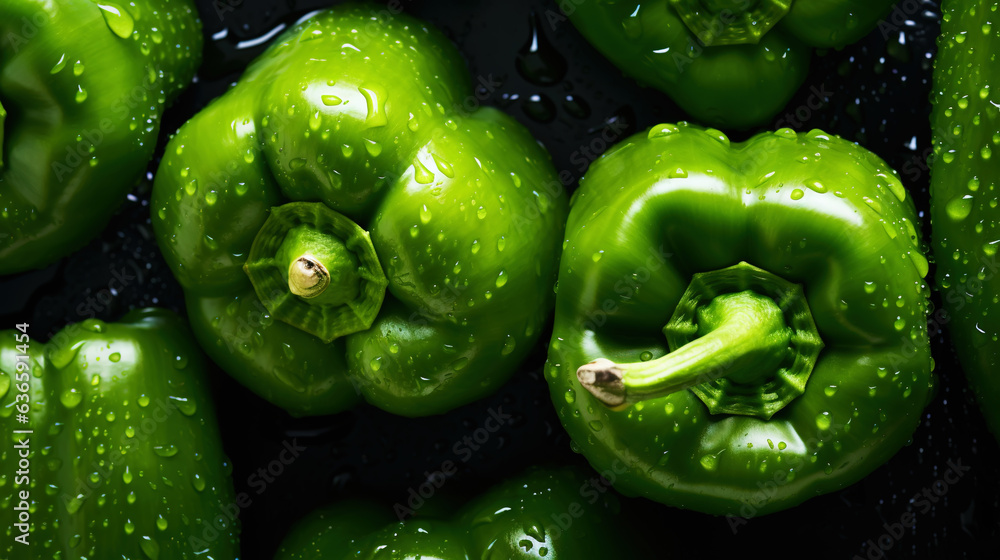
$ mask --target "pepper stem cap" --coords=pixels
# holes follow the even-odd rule
[[[313,335],[328,343],[340,337],[369,328],[379,313],[388,283],[368,233],[348,218],[321,203],[293,202],[273,209],[254,240],[244,269],[261,301],[273,317]]]
[[[581,385],[605,406],[619,410],[637,402],[663,397],[688,388],[705,403],[711,413],[746,415],[768,419],[802,393],[823,346],[801,287],[746,263],[734,267],[695,275],[664,330],[671,351],[655,360],[621,364],[602,357],[578,368],[577,378]]]
[[[787,14],[791,8],[792,0],[669,0],[672,7],[690,31],[696,36],[703,46],[715,46],[741,44],[755,44]]]

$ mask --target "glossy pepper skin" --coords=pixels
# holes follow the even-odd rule
[[[813,48],[839,48],[858,40],[872,30],[889,11],[893,0],[727,0],[710,2],[705,0],[598,0],[569,4],[573,9],[564,8],[571,21],[596,48],[630,77],[664,92],[697,121],[726,128],[745,129],[765,124],[782,109],[806,78]]]
[[[345,560],[359,558],[377,560],[403,558],[433,558],[441,560],[464,560],[472,558],[488,560],[624,558],[648,558],[652,556],[638,554],[639,546],[620,517],[618,500],[599,477],[569,468],[547,470],[536,469],[502,483],[453,512],[417,510],[412,518],[400,522],[392,509],[367,502],[344,502],[313,512],[298,524],[285,539],[275,558],[285,560]],[[427,502],[426,509],[432,509],[434,502]]]
[[[135,0],[131,2],[94,2],[90,0],[7,0],[0,4],[0,143],[0,275],[46,266],[83,245],[102,229],[146,168],[155,148],[162,111],[191,80],[201,60],[201,24],[190,0]]]
[[[172,313],[158,308],[131,311],[117,324],[92,319],[66,327],[45,344],[32,339],[32,329],[0,331],[0,427],[9,442],[0,454],[4,466],[12,467],[21,459],[13,445],[28,438],[31,452],[28,485],[9,476],[0,490],[0,519],[8,531],[3,546],[4,558],[161,558],[208,558],[232,560],[238,556],[238,526],[230,513],[234,498],[230,464],[224,455],[204,372],[205,362],[184,321]],[[22,490],[30,493],[31,528],[26,546],[13,540],[22,533],[15,528]],[[28,404],[27,424],[16,421],[23,405]],[[13,430],[34,430],[26,436]]]
[[[660,125],[622,142],[597,161],[584,177],[572,204],[560,270],[554,329],[546,370],[552,399],[565,428],[592,465],[602,471],[616,466],[626,471],[614,485],[621,492],[711,514],[750,517],[780,510],[855,482],[891,457],[911,436],[931,395],[933,378],[926,323],[928,263],[922,254],[913,202],[894,173],[881,159],[855,144],[817,130],[805,134],[783,129],[733,145],[720,131],[679,124]]]
[[[997,207],[996,190],[1000,176],[1000,119],[997,108],[1000,96],[996,89],[1000,66],[995,54],[1000,47],[1000,24],[997,1],[949,1],[942,4],[942,31],[935,60],[932,129],[934,136],[934,154],[931,177],[931,209],[933,248],[936,254],[937,281],[947,315],[935,317],[939,324],[946,324],[959,355],[962,366],[992,432],[1000,439],[1000,378],[996,375],[1000,362],[1000,306],[997,301],[1000,285],[996,253],[1000,236],[1000,211]]]
[[[290,29],[250,66],[237,85],[184,125],[170,143],[156,177],[152,200],[152,224],[167,261],[185,290],[188,312],[197,337],[211,357],[240,382],[296,416],[344,411],[362,398],[384,410],[410,416],[437,414],[486,395],[503,383],[535,342],[551,308],[561,232],[568,206],[548,155],[519,123],[497,110],[479,106],[459,52],[439,32],[405,15],[374,17],[365,5],[343,5],[320,13]]]

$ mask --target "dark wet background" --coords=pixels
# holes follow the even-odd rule
[[[369,407],[330,417],[295,419],[248,392],[218,369],[211,371],[226,451],[233,460],[236,491],[249,493],[253,503],[243,511],[243,560],[270,559],[291,524],[312,508],[348,496],[369,496],[390,503],[401,502],[449,459],[460,466],[443,491],[468,496],[533,463],[586,463],[573,452],[550,404],[547,387],[540,374],[545,345],[540,343],[519,374],[496,395],[435,418],[401,419]],[[622,499],[623,510],[648,537],[660,557],[734,557],[752,554],[826,558],[881,557],[868,547],[911,510],[917,523],[893,540],[885,558],[997,558],[1000,541],[1000,448],[985,427],[946,338],[933,340],[940,388],[911,444],[861,482],[842,491],[815,498],[794,509],[750,520],[734,534],[727,520],[674,509],[641,499]],[[554,0],[399,0],[405,11],[437,25],[460,47],[474,75],[498,82],[484,103],[504,109],[528,127],[551,150],[556,167],[579,178],[588,162],[608,147],[609,123],[625,124],[625,136],[652,125],[686,118],[667,97],[623,77],[560,16]],[[815,55],[809,79],[771,127],[820,128],[863,143],[900,171],[926,221],[928,177],[924,163],[930,144],[928,118],[932,52],[939,26],[935,2],[906,2],[893,17],[856,46]],[[159,305],[183,312],[182,294],[160,255],[149,224],[147,182],[135,189],[104,233],[83,250],[46,269],[0,279],[0,326],[29,321],[34,338],[45,339],[67,323],[93,316],[114,321],[132,307]],[[266,45],[246,46],[281,25],[289,25],[306,12],[337,3],[323,0],[197,0],[205,27],[206,53],[199,80],[166,115],[161,140],[227,87]],[[307,450],[270,483],[253,475],[267,467],[292,439]],[[490,417],[491,408],[513,417],[476,451],[462,442]],[[955,484],[943,483],[950,461],[969,469]],[[123,271],[136,279],[112,293],[108,283]],[[910,499],[926,489],[937,501],[926,508]],[[750,133],[731,134],[735,141]]]

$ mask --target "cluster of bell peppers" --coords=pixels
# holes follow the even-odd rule
[[[237,556],[239,528],[228,510],[234,494],[204,376],[203,351],[238,381],[295,416],[335,413],[365,401],[399,415],[441,414],[493,392],[511,376],[556,313],[545,373],[562,424],[595,470],[620,472],[615,489],[682,508],[745,517],[777,511],[857,481],[893,455],[911,436],[935,387],[927,331],[928,272],[914,204],[895,171],[871,151],[819,130],[764,132],[735,145],[718,129],[662,123],[620,143],[591,166],[571,202],[541,188],[557,179],[550,157],[520,124],[496,109],[468,105],[472,83],[460,54],[440,32],[404,14],[372,19],[365,6],[347,5],[317,13],[283,33],[230,90],[191,119],[170,140],[156,174],[151,204],[155,237],[184,292],[190,328],[172,312],[138,309],[115,324],[92,320],[69,327],[45,345],[12,330],[0,334],[0,426],[16,436],[3,457],[36,464],[36,480],[0,484],[4,519],[56,558]],[[162,111],[190,81],[201,57],[200,23],[189,1],[139,0],[124,5],[19,0],[0,7],[0,37],[15,37],[0,54],[0,274],[45,266],[95,236],[152,157]],[[580,3],[569,15],[582,33],[627,72],[663,90],[700,121],[735,128],[759,126],[782,107],[804,79],[811,47],[840,47],[866,35],[890,3],[724,0]],[[997,340],[994,185],[1000,129],[990,84],[999,35],[987,25],[997,2],[945,2],[941,49],[935,66],[933,220],[938,276],[964,366],[998,434]],[[370,504],[339,504],[308,516],[284,543],[281,558],[343,558],[367,555],[504,558],[578,558],[626,554],[597,536],[620,523],[612,495],[580,503],[581,472],[551,469],[523,474],[454,512],[428,510],[405,522]],[[28,414],[40,429],[33,449],[17,427]]]

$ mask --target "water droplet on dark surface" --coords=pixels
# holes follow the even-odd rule
[[[562,103],[562,108],[570,115],[579,119],[585,119],[589,117],[591,113],[591,110],[587,102],[578,95],[567,94]]]
[[[530,19],[530,32],[527,42],[519,51],[516,61],[517,70],[528,81],[537,85],[547,86],[556,84],[564,78],[567,72],[568,64],[566,60],[549,41],[543,31],[542,19],[537,12],[533,12]]]
[[[616,132],[614,135],[617,139],[622,139],[636,132],[636,124],[637,120],[634,108],[629,105],[624,105],[617,109],[600,124],[588,130],[588,134],[598,133],[606,129],[610,129]]]
[[[522,108],[525,114],[530,118],[539,122],[549,122],[555,119],[557,109],[554,103],[550,98],[543,94],[534,94],[522,99]]]

